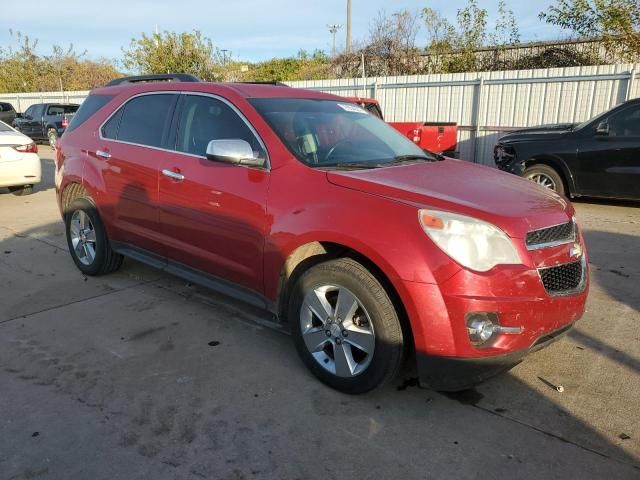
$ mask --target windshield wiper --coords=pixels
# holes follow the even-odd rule
[[[389,164],[397,164],[414,161],[424,161],[431,162],[439,160],[436,156],[419,155],[412,154],[410,155],[400,155],[395,157]]]
[[[323,165],[319,165],[320,168],[326,168],[347,169],[373,169],[383,166],[377,163],[357,162],[339,162],[341,163],[327,164]]]

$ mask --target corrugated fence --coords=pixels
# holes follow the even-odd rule
[[[500,135],[514,129],[542,124],[584,121],[628,99],[640,97],[640,83],[636,79],[640,64],[620,64],[614,65],[496,72],[449,74],[290,82],[286,82],[292,87],[313,89],[345,96],[375,97],[380,103],[387,121],[401,121],[456,122],[459,126],[458,157],[493,166],[492,149]],[[10,101],[20,112],[33,103],[57,101],[81,102],[89,92],[45,92],[28,94],[0,94],[0,101]]]

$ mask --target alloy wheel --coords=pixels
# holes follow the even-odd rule
[[[318,364],[331,373],[339,377],[347,378],[355,376],[366,370],[373,357],[375,346],[375,334],[373,324],[361,301],[350,291],[344,287],[333,285],[321,285],[306,292],[300,311],[300,320],[302,336],[307,349]]]
[[[72,246],[76,256],[81,263],[88,266],[94,262],[96,255],[96,234],[93,223],[87,214],[82,210],[76,210],[72,215],[69,228]]]
[[[527,176],[528,179],[538,184],[551,190],[556,191],[556,185],[554,180],[549,176],[543,173],[534,173]]]

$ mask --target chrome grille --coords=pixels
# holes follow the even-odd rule
[[[526,242],[528,249],[535,249],[542,248],[556,244],[568,243],[575,240],[575,224],[572,220],[566,223],[546,228],[531,231],[527,233]]]
[[[582,260],[557,266],[544,268],[539,269],[539,273],[546,291],[551,295],[568,294],[578,290],[583,286],[584,272],[584,265]]]

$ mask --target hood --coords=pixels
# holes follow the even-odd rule
[[[366,170],[342,171],[327,171],[328,182],[338,186],[389,198],[421,208],[429,208],[443,210],[470,216],[493,223],[513,238],[524,238],[528,231],[566,222],[573,214],[573,208],[567,200],[551,191],[532,182],[496,169],[454,159],[447,159],[439,162],[405,165]]]
[[[547,140],[561,137],[572,131],[577,124],[573,123],[564,123],[562,124],[555,124],[524,128],[511,132],[500,138],[499,142],[503,143],[530,140]]]

